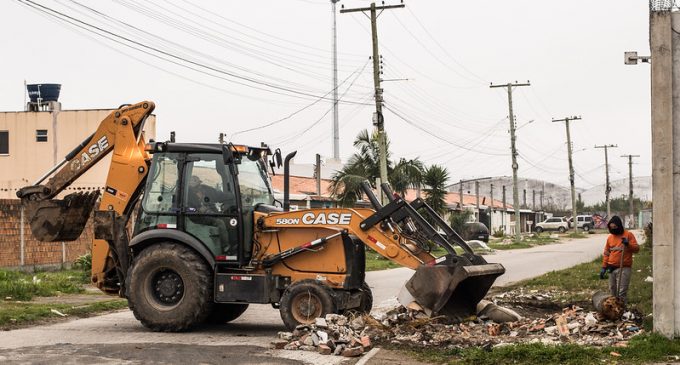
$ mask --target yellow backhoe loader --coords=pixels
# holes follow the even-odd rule
[[[347,208],[289,210],[289,162],[295,153],[287,155],[284,162],[280,150],[273,153],[267,146],[253,147],[229,144],[203,144],[145,141],[143,134],[144,121],[154,110],[154,102],[146,101],[123,106],[106,117],[95,132],[34,184],[21,189],[17,194],[29,210],[31,231],[41,241],[64,241],[77,239],[93,214],[95,237],[92,248],[92,283],[105,292],[127,298],[134,315],[145,326],[156,331],[181,331],[205,321],[224,323],[238,318],[251,303],[268,303],[279,309],[285,326],[292,328],[329,313],[368,312],[372,306],[372,293],[365,281],[365,246],[391,260],[416,272],[405,286],[415,301],[431,313],[463,317],[475,313],[475,307],[504,269],[501,264],[489,264],[471,250],[455,231],[420,198],[409,203],[391,192],[385,183],[381,188],[392,200],[382,207],[367,182],[361,188],[375,209]],[[103,193],[76,193],[57,199],[60,192],[110,152],[112,157]],[[284,202],[275,201],[268,171],[284,163]],[[430,251],[437,245],[448,253],[436,258]]]

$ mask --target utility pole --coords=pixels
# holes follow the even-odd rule
[[[628,158],[629,170],[629,214],[632,220],[630,228],[636,228],[636,222],[634,214],[634,203],[633,184],[632,163],[633,165],[632,158],[641,156],[637,155],[632,155],[624,155],[620,156]]]
[[[387,165],[387,151],[386,134],[384,128],[384,119],[382,109],[383,98],[382,96],[383,90],[381,86],[380,71],[380,67],[378,47],[377,20],[378,15],[377,10],[383,11],[389,9],[400,8],[404,8],[405,4],[376,6],[375,3],[371,3],[369,8],[364,8],[344,9],[344,4],[340,11],[341,13],[362,12],[370,11],[372,38],[372,52],[374,83],[376,111],[373,120],[373,125],[377,128],[379,143],[379,154],[380,176],[381,182],[388,182]],[[388,204],[387,197],[381,191],[382,204]]]
[[[494,202],[494,185],[492,182],[490,185],[490,199],[491,203],[490,206],[493,212]]]
[[[502,200],[503,210],[506,211],[507,211],[506,196],[506,187],[504,184],[502,187]]]
[[[507,88],[508,97],[509,113],[511,144],[512,165],[513,175],[513,205],[515,212],[515,240],[519,241],[521,237],[520,210],[518,187],[518,168],[516,146],[516,137],[515,132],[516,128],[513,110],[512,95],[513,87],[530,86],[530,84],[527,80],[527,83],[511,83],[495,85],[491,84],[489,88],[496,88],[503,87]]]
[[[569,122],[573,120],[579,120],[583,119],[579,116],[574,116],[561,119],[553,119],[552,122],[565,122],[567,139],[568,151],[569,175],[570,184],[571,188],[572,210],[573,229],[576,234],[577,230],[576,217],[577,215],[576,200],[575,185],[573,164],[572,157],[572,150],[573,150],[571,142],[570,133]]]
[[[337,44],[336,10],[336,3],[340,0],[331,0],[333,17],[333,30],[332,28],[333,36],[332,40],[333,56],[333,104],[334,102],[333,111],[333,158],[334,162],[340,162],[339,149],[339,120],[338,89]]]
[[[459,185],[459,202],[461,210],[463,209],[464,200],[463,199],[463,180],[460,180]]]
[[[316,182],[316,193],[319,197],[321,194],[321,158],[320,154],[316,154],[316,159],[314,169],[314,175]]]
[[[474,183],[475,187],[476,203],[475,221],[478,222],[479,222],[480,201],[479,190],[479,181],[475,181]]]
[[[536,209],[536,191],[532,189],[532,210],[535,211]]]
[[[608,148],[615,148],[619,146],[610,144],[608,145],[593,146],[596,148],[603,148],[605,153],[605,170],[606,176],[605,193],[607,213],[607,220],[611,219],[610,196],[611,188],[609,176],[608,163]]]

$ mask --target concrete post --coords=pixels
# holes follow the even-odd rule
[[[20,209],[20,265],[22,268],[25,264],[25,236],[24,225],[25,219],[24,206],[22,205]]]
[[[673,106],[677,105],[680,112],[680,104],[673,92],[673,70],[680,72],[680,66],[673,61],[673,55],[677,51],[672,44],[671,13],[651,11],[650,16],[650,44],[652,61],[651,68],[652,166],[653,210],[654,224],[653,239],[654,243],[653,258],[654,277],[653,288],[653,303],[654,331],[670,338],[679,333],[676,317],[676,303],[680,303],[677,297],[680,293],[675,287],[676,266],[674,241],[676,233],[674,229],[675,224],[680,224],[680,216],[675,217],[674,209],[680,209],[680,199],[674,198],[674,184],[673,167],[674,148],[673,117]],[[680,61],[680,56],[675,60]]]

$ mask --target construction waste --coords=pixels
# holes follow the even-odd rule
[[[611,321],[595,311],[586,310],[576,305],[559,306],[559,300],[554,300],[555,292],[526,291],[519,289],[494,296],[480,304],[477,315],[457,322],[445,317],[429,317],[422,311],[402,306],[395,301],[392,307],[375,309],[371,314],[362,316],[330,314],[323,318],[317,318],[315,323],[308,325],[300,325],[292,332],[280,332],[277,339],[271,343],[277,349],[314,351],[324,354],[350,357],[359,356],[377,344],[425,348],[429,347],[448,348],[481,347],[489,349],[516,343],[573,344],[596,346],[626,347],[630,338],[643,332],[641,328],[642,317],[639,313],[627,312],[623,313],[620,320]]]

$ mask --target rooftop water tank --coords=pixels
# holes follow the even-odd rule
[[[30,84],[26,85],[29,97],[31,103],[37,103],[39,98],[41,102],[58,101],[59,96],[60,94],[61,84],[49,84]]]

